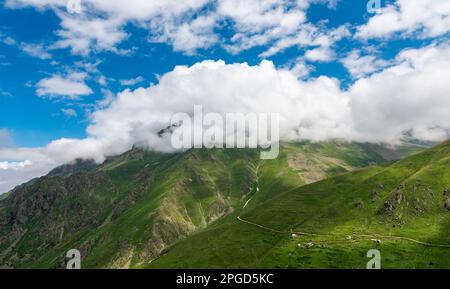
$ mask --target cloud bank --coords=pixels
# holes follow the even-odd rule
[[[226,64],[222,61],[203,61],[190,66],[180,66],[160,77],[157,84],[132,90],[127,89],[117,95],[108,106],[92,113],[86,139],[60,139],[40,148],[0,148],[0,159],[2,163],[0,171],[0,191],[5,191],[22,182],[46,173],[54,167],[77,158],[92,158],[101,163],[106,156],[122,153],[137,144],[159,151],[171,151],[169,138],[160,138],[157,131],[169,125],[172,115],[179,112],[192,113],[194,104],[201,104],[206,112],[228,113],[232,112],[280,113],[280,134],[283,140],[298,140],[307,139],[317,141],[338,138],[354,141],[387,142],[396,143],[407,133],[424,140],[440,140],[449,136],[450,126],[450,84],[448,80],[450,73],[450,48],[448,42],[417,49],[404,50],[397,56],[393,65],[369,76],[360,78],[346,90],[342,90],[337,79],[323,76],[306,80],[298,79],[298,71],[275,67],[271,61],[262,61],[259,65],[251,66],[245,63]]]

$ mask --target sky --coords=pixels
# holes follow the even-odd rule
[[[138,143],[159,151],[168,151],[167,140],[158,137],[157,132],[168,125],[172,114],[179,112],[192,112],[194,104],[202,104],[207,111],[222,113],[233,112],[275,112],[281,115],[281,136],[288,140],[308,139],[318,141],[336,138],[358,141],[397,143],[406,136],[438,142],[449,137],[450,125],[450,0],[438,0],[208,0],[1,0],[0,5],[0,194],[30,179],[43,175],[53,168],[76,158],[92,158],[101,163],[107,156],[122,153]]]

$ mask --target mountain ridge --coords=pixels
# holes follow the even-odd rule
[[[74,165],[65,165],[54,170],[48,175],[19,186],[0,203],[0,229],[2,233],[0,240],[0,264],[11,267],[63,267],[65,251],[77,247],[82,253],[84,264],[89,267],[128,267],[158,258],[169,245],[213,224],[218,220],[240,208],[248,201],[247,197],[254,194],[255,198],[248,204],[249,208],[269,196],[264,193],[255,194],[256,168],[260,162],[257,151],[248,149],[236,150],[191,150],[181,154],[163,154],[136,148],[124,154],[111,158],[94,168],[91,162],[75,161]],[[261,184],[272,188],[269,195],[376,162],[384,162],[383,158],[365,145],[335,142],[318,144],[305,142],[298,144],[283,144],[280,158],[267,163],[260,179]]]
[[[170,248],[167,254],[144,268],[365,268],[367,250],[378,249],[381,253],[383,268],[448,268],[450,264],[448,257],[450,252],[450,208],[446,205],[450,197],[450,142],[446,141],[426,151],[387,165],[373,166],[286,191],[253,207],[232,216],[217,226],[181,241]],[[192,253],[201,250],[201,257]]]

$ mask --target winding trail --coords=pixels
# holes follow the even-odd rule
[[[390,235],[370,234],[353,234],[352,237],[356,237],[360,239],[371,240],[378,238],[392,239],[401,240],[407,241],[425,246],[431,247],[450,248],[450,245],[444,244],[437,244],[425,242],[410,238],[406,237]],[[284,234],[293,234],[306,236],[327,237],[340,238],[344,239],[346,236],[342,235],[332,234],[322,234],[306,232],[298,231],[283,231],[275,229],[243,219],[241,216],[238,216],[237,219],[242,222],[252,225],[265,230],[277,233]]]
[[[432,247],[446,248],[450,248],[450,245],[446,244],[438,244],[425,242],[418,240],[412,238],[392,235],[368,234],[354,234],[350,237],[355,237],[361,240],[373,240],[377,238],[380,239],[382,238],[387,239],[401,240],[406,241],[425,246]],[[323,237],[331,237],[334,239],[344,239],[348,236],[333,234],[322,234],[307,232],[289,230],[291,231],[285,231],[279,230],[272,228],[250,221],[243,219],[240,215],[236,218],[241,222],[252,225],[264,230],[281,234],[293,234],[306,236]],[[260,163],[256,166],[256,178],[257,192],[259,192],[259,178],[258,174]],[[252,200],[253,196],[245,202],[243,209],[247,206],[250,201]]]

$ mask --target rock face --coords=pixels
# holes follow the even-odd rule
[[[372,202],[375,202],[378,198],[381,191],[384,190],[384,185],[382,184],[378,184],[371,190],[370,194],[370,198]]]
[[[450,197],[448,197],[445,202],[444,206],[449,212],[450,210]]]
[[[0,267],[27,267],[31,264],[47,267],[61,268],[65,266],[65,254],[68,249],[78,249],[82,256],[82,268],[110,267],[121,268],[146,264],[159,257],[173,244],[240,208],[256,193],[267,194],[266,190],[260,189],[257,181],[260,158],[259,151],[243,149],[231,150],[191,150],[178,154],[162,154],[135,148],[121,155],[110,158],[100,165],[87,161],[77,160],[70,164],[56,168],[46,176],[31,181],[14,189],[7,197],[0,200]],[[308,175],[316,173],[318,166],[323,177],[340,174],[373,161],[383,161],[380,157],[374,154],[363,145],[325,143],[321,144],[282,145],[281,149],[285,156],[266,164],[273,166],[267,184],[274,194],[305,184],[305,180],[298,177],[300,173]],[[315,165],[297,163],[294,169],[289,155],[301,155],[307,153],[316,161]],[[161,136],[170,133],[170,127],[160,132]],[[359,156],[348,161],[348,154]]]
[[[61,257],[51,265],[56,268],[63,268],[65,264],[64,251],[58,251],[57,245],[69,242],[83,255],[100,254],[103,245],[110,248],[104,262],[101,266],[121,268],[129,266],[131,262],[147,262],[158,257],[169,245],[229,213],[233,210],[232,203],[225,195],[230,192],[230,183],[236,184],[238,192],[253,185],[255,176],[249,163],[258,156],[256,152],[248,155],[249,166],[244,166],[237,180],[232,180],[225,162],[234,160],[223,160],[203,152],[188,153],[176,156],[164,154],[159,154],[135,149],[123,155],[110,160],[93,168],[91,162],[77,161],[73,164],[57,168],[47,175],[15,188],[10,195],[0,202],[0,267],[17,267],[22,264],[42,261],[46,254],[56,250]],[[213,166],[214,170],[203,170],[200,165]],[[226,183],[221,177],[226,176]]]
[[[379,194],[378,190],[374,189],[370,192],[370,198],[372,202],[375,202],[378,198]]]
[[[444,189],[444,204],[445,210],[446,208],[449,212],[450,210],[450,189],[446,188],[448,189]]]
[[[400,206],[402,204],[404,191],[404,185],[400,185],[393,193],[389,198],[388,200],[384,202],[383,206],[379,211],[380,214],[392,215]]]
[[[117,190],[106,173],[102,172],[74,174],[66,178],[57,176],[53,177],[42,177],[30,183],[17,187],[8,198],[4,200],[3,204],[0,208],[0,214],[2,221],[0,242],[2,246],[9,245],[9,249],[0,253],[0,265],[7,260],[18,263],[35,261],[40,253],[36,248],[49,248],[59,243],[63,240],[89,226],[99,226],[102,218],[100,217],[104,209],[112,204],[106,199],[101,200],[96,196],[90,194],[94,191],[105,191],[113,195]],[[21,240],[28,245],[12,253],[15,244]]]

